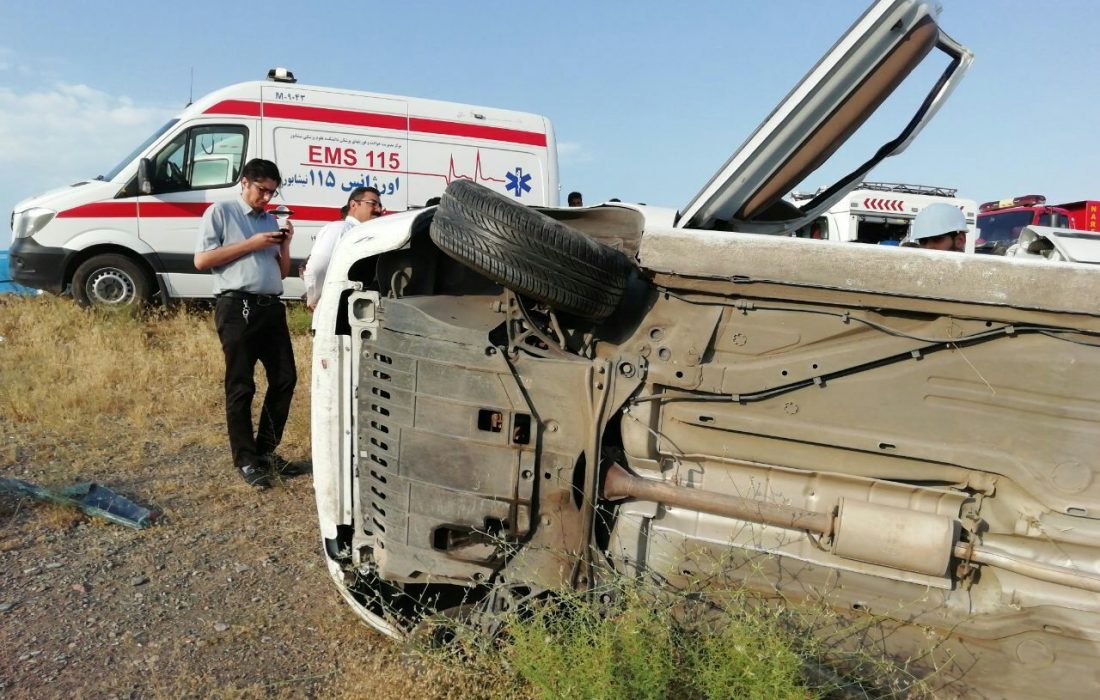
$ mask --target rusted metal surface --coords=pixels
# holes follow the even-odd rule
[[[832,535],[834,516],[827,513],[818,513],[753,499],[722,495],[702,490],[679,487],[666,483],[644,479],[630,474],[618,464],[611,464],[604,478],[603,497],[612,501],[631,498],[675,506],[712,514],[800,531],[807,531],[824,536]]]

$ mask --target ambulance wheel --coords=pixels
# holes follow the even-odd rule
[[[492,280],[520,294],[545,303],[553,308],[585,319],[600,320],[610,315],[623,297],[632,267],[630,260],[622,253],[590,238],[584,234],[487,188],[468,181],[458,180],[448,185],[431,225],[430,237],[448,255]]]
[[[125,256],[117,254],[103,254],[94,256],[85,261],[76,269],[72,281],[72,291],[74,299],[80,306],[119,310],[139,308],[149,301],[152,290],[152,281],[142,265]]]

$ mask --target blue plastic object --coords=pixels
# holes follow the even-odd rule
[[[8,260],[9,256],[8,250],[0,250],[0,294],[13,293],[13,294],[30,295],[34,294],[36,290],[17,284],[11,279]]]
[[[89,515],[132,528],[143,529],[155,523],[160,514],[156,511],[143,507],[103,486],[90,482],[67,487],[58,492],[17,479],[0,478],[0,489],[14,493],[28,495],[37,499],[80,509]]]

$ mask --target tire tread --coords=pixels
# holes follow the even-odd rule
[[[447,254],[500,284],[566,312],[596,320],[604,318],[614,311],[625,291],[632,265],[625,255],[541,213],[526,207],[484,187],[468,181],[455,181],[447,188],[432,223],[430,237]]]

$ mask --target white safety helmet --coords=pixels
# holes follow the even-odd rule
[[[921,210],[917,215],[913,222],[908,240],[915,241],[968,230],[965,217],[961,209],[956,206],[946,203],[933,203]]]

